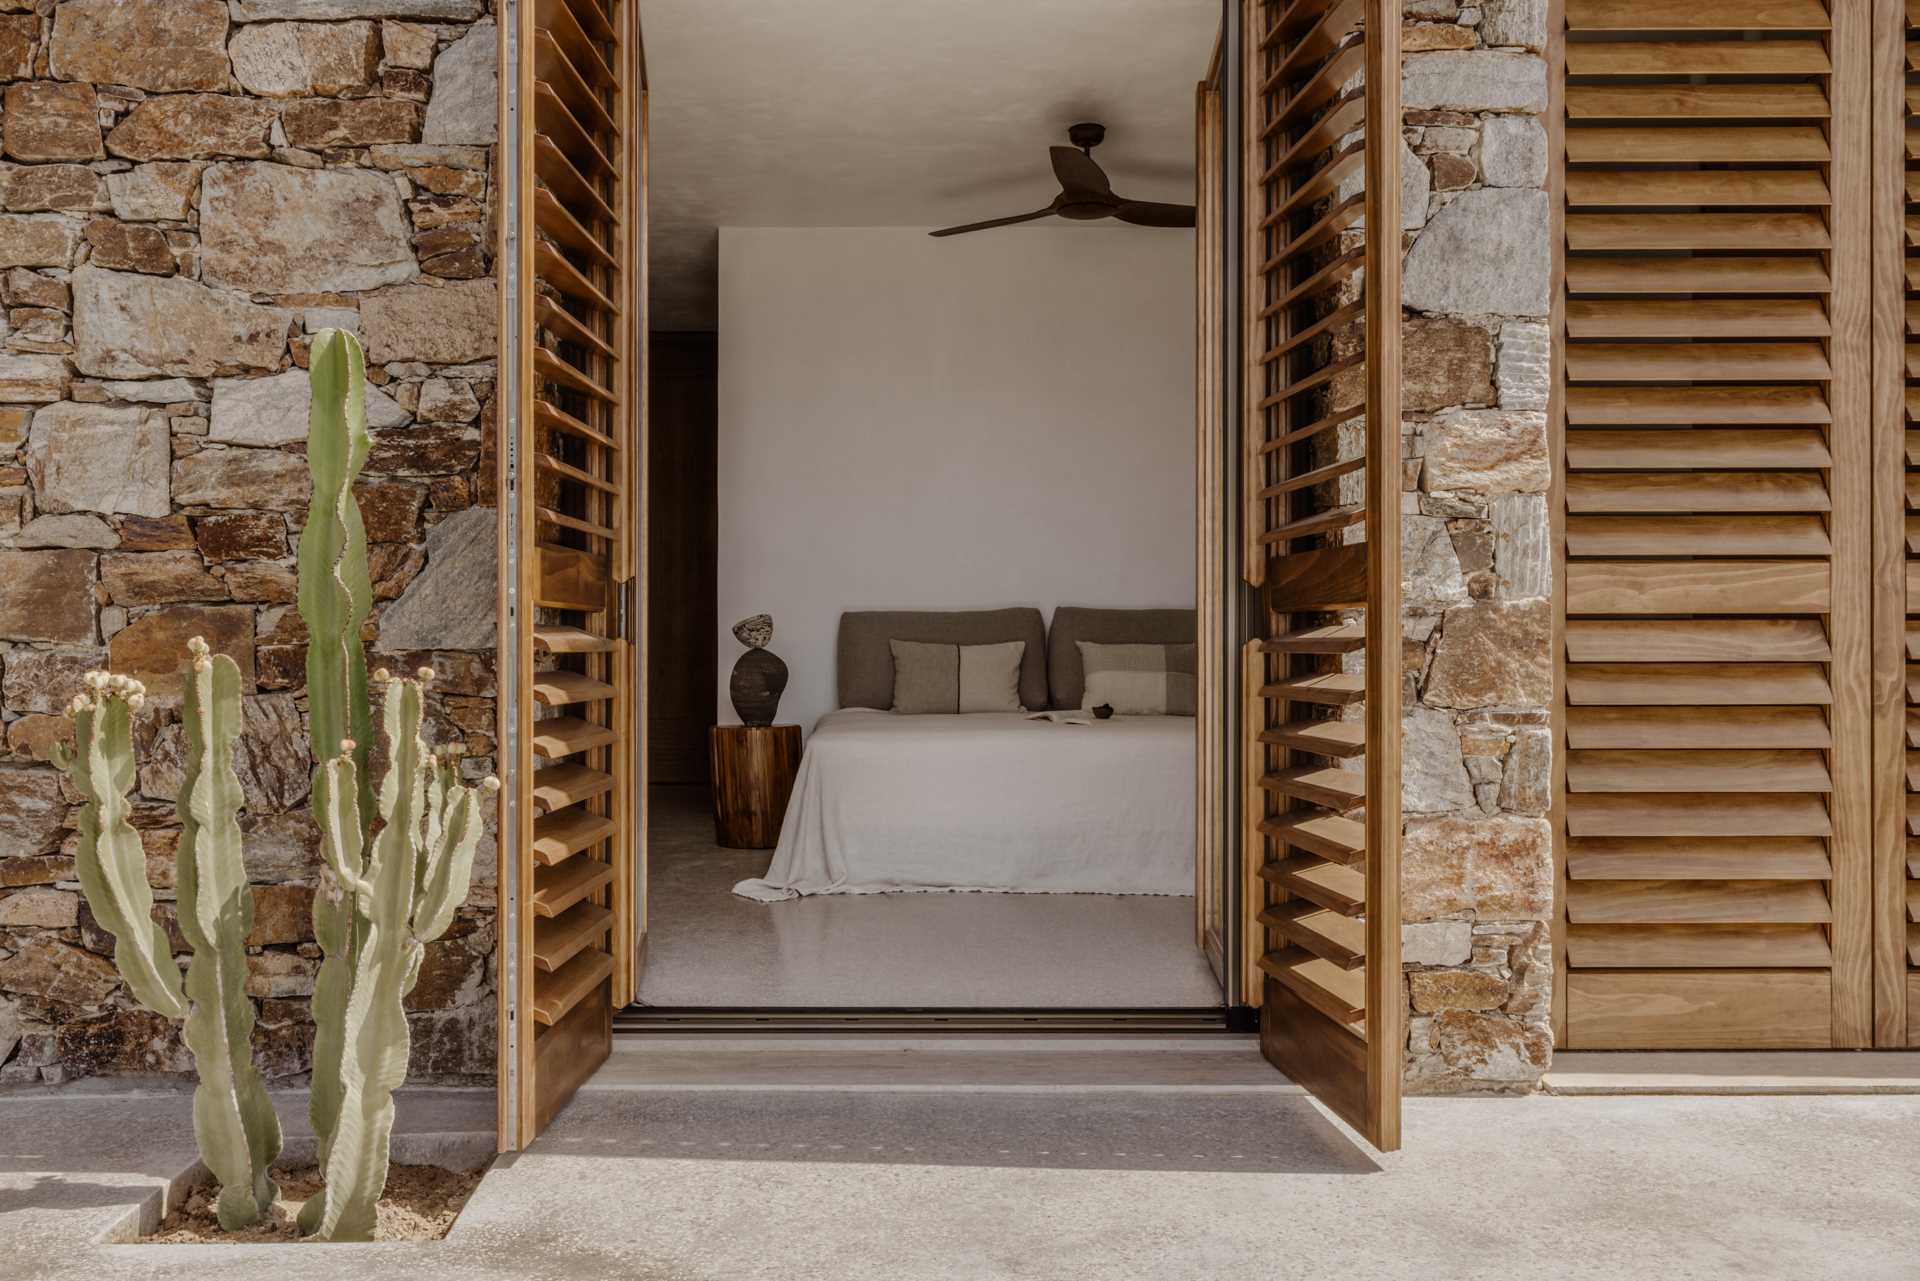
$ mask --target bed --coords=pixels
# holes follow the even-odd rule
[[[1022,713],[908,716],[873,706],[890,699],[892,672],[886,637],[970,644],[1025,638],[1036,665],[1021,672],[1022,701],[1029,706],[1078,705],[1071,674],[1052,692],[1038,611],[993,611],[997,619],[971,614],[846,615],[841,627],[840,709],[821,718],[806,749],[774,855],[765,876],[737,884],[734,893],[770,903],[803,895],[930,891],[1184,895],[1194,892],[1195,720],[1190,716],[1135,716],[1078,726],[1032,720]],[[1089,639],[1134,640],[1167,633],[1191,638],[1191,611],[1063,611],[1054,621],[1068,650],[1076,628]],[[1126,614],[1126,628],[1098,616]]]

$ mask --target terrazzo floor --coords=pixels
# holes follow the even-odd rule
[[[764,874],[773,852],[732,850],[714,844],[711,813],[704,788],[660,788],[650,791],[649,946],[637,1003],[654,1007],[1198,1009],[1220,1004],[1220,988],[1194,941],[1192,897],[967,893],[816,896],[767,905],[731,895],[734,882]]]

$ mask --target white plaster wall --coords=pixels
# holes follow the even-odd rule
[[[793,674],[778,719],[807,727],[835,705],[835,626],[844,609],[949,609],[1072,604],[1121,607],[1193,605],[1193,243],[1190,231],[1041,224],[937,240],[908,228],[722,228],[720,254],[719,420],[719,722],[735,723],[725,681],[741,648],[729,633],[733,621],[763,610],[775,616],[774,649]]]

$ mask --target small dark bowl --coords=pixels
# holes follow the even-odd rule
[[[1111,719],[1115,713],[1114,708],[1109,704],[1103,704],[1091,709],[1096,719],[1103,720]]]

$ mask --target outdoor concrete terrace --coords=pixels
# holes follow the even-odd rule
[[[1911,1278],[1920,1264],[1920,1096],[1571,1097],[1411,1099],[1403,1152],[1374,1156],[1260,1060],[1247,1040],[1223,1037],[1057,1043],[923,1042],[810,1038],[715,1041],[622,1042],[614,1060],[527,1152],[500,1159],[444,1243],[356,1246],[127,1246],[107,1243],[193,1161],[186,1094],[67,1091],[0,1098],[0,1236],[13,1278],[497,1278],[791,1279],[1106,1278],[1606,1278]],[[491,1126],[491,1093],[415,1090],[403,1097],[396,1156],[466,1149]],[[278,1097],[291,1140],[304,1133],[301,1097]],[[1879,1075],[1913,1077],[1907,1055]]]

